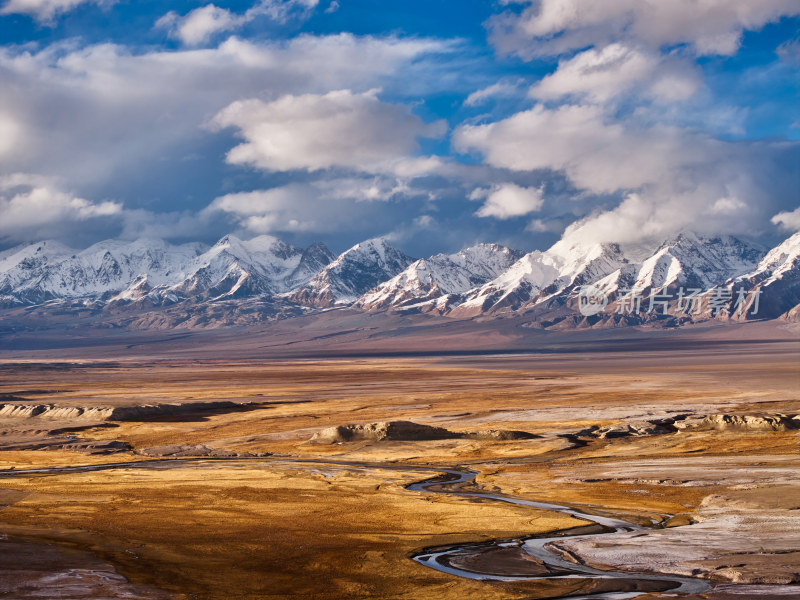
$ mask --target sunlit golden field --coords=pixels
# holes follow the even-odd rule
[[[435,571],[409,559],[423,548],[494,539],[513,539],[585,524],[566,515],[489,500],[406,490],[404,485],[437,475],[436,467],[463,466],[479,472],[473,489],[583,507],[646,525],[662,521],[669,526],[613,545],[618,548],[663,544],[674,565],[642,565],[592,546],[570,548],[590,563],[606,568],[697,574],[720,585],[708,598],[728,598],[730,584],[761,584],[759,596],[800,580],[800,553],[790,551],[797,542],[798,431],[714,429],[699,424],[662,434],[597,437],[591,429],[677,416],[797,414],[796,371],[790,357],[775,356],[740,364],[671,360],[667,367],[634,356],[618,362],[552,358],[258,362],[184,361],[5,365],[0,393],[26,398],[25,403],[81,408],[233,401],[244,406],[206,410],[198,403],[177,414],[137,420],[93,422],[90,418],[8,417],[2,421],[1,456],[0,529],[17,547],[0,560],[11,591],[44,585],[42,575],[97,561],[128,579],[115,584],[118,597],[235,598],[513,598],[554,597],[588,584],[584,581],[487,583]],[[408,420],[462,434],[497,430],[533,433],[532,439],[365,439],[341,443],[309,443],[314,434],[330,426]],[[158,469],[124,468],[87,472],[16,475],[8,470],[175,458],[200,458]],[[93,446],[108,441],[127,442],[130,450],[93,455]],[[98,597],[106,584],[84,583],[89,597]],[[749,532],[747,522],[754,514],[769,518]],[[59,443],[84,443],[83,451],[59,449]],[[705,555],[699,550],[710,536],[717,540]],[[43,449],[24,449],[31,442],[51,444]],[[412,465],[431,470],[412,471],[391,468]],[[702,536],[686,534],[700,527]]]

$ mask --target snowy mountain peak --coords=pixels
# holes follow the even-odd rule
[[[403,271],[414,260],[389,244],[385,238],[375,238],[357,244],[344,252],[322,270],[305,286],[295,292],[289,297],[294,301],[308,306],[326,307],[338,304],[350,304],[367,291]]]
[[[290,275],[285,280],[286,288],[291,289],[307,283],[318,273],[336,258],[324,243],[317,242],[308,247],[303,253],[301,257],[298,265]]]
[[[209,294],[218,299],[246,295],[274,294],[288,291],[292,275],[297,271],[304,253],[302,249],[290,245],[272,236],[263,235],[247,240],[242,240],[232,235],[226,235],[206,252],[198,257],[189,268],[187,275],[182,281],[171,287],[173,291],[185,294]]]
[[[439,310],[443,304],[431,301],[453,294],[461,294],[498,276],[510,266],[523,253],[495,244],[480,244],[449,255],[441,254],[416,261],[392,279],[381,284],[360,298],[357,305],[370,310],[389,308],[414,308],[420,310]]]
[[[24,261],[28,261],[31,266],[36,262],[43,264],[61,258],[61,257],[74,254],[76,251],[59,242],[51,240],[47,240],[36,243],[19,245],[4,251],[0,253],[0,279],[4,273],[18,265]]]
[[[334,262],[338,262],[351,261],[358,258],[371,256],[380,262],[386,263],[387,257],[394,258],[397,252],[385,238],[380,237],[371,239],[358,243],[341,254]]]
[[[759,313],[745,313],[743,318],[781,317],[794,321],[800,320],[800,231],[768,252],[750,271],[726,281],[723,285],[726,289],[744,290],[750,297],[759,296]],[[730,314],[736,313],[731,309]]]
[[[546,254],[554,260],[562,265],[567,265],[579,263],[584,263],[598,258],[606,254],[615,254],[619,252],[619,245],[610,243],[587,243],[579,241],[562,239],[557,242],[546,251]]]
[[[550,255],[539,251],[535,251],[521,257],[496,278],[470,293],[462,304],[454,309],[453,314],[473,315],[481,313],[515,309],[531,299],[536,294],[554,282],[559,276],[558,262]]]
[[[773,281],[781,278],[785,273],[794,268],[800,263],[800,232],[797,232],[780,244],[768,252],[759,263],[752,273],[747,276],[752,277],[757,277],[760,275],[768,274],[768,279]]]
[[[557,287],[559,291],[579,285],[584,285],[603,277],[628,263],[618,244],[609,243],[586,245],[560,246],[561,241],[548,250],[546,254],[558,265],[559,273]]]
[[[731,236],[722,236],[707,238],[691,233],[683,233],[672,240],[665,243],[649,258],[642,262],[634,287],[659,289],[675,284],[679,284],[706,290],[731,278],[746,272],[764,256],[765,248]]]
[[[228,252],[237,257],[248,259],[253,255],[270,255],[284,259],[296,254],[301,254],[302,250],[291,246],[280,240],[274,237],[265,235],[260,236],[246,240],[242,240],[235,236],[229,234],[220,239],[209,251],[211,255],[223,252]]]
[[[523,256],[506,271],[494,279],[489,285],[493,287],[511,289],[526,283],[537,289],[541,289],[552,283],[559,274],[558,265],[549,255],[538,251],[534,251]]]

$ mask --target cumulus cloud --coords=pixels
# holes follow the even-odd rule
[[[564,174],[575,187],[596,198],[596,209],[566,228],[563,244],[659,241],[685,228],[702,233],[758,233],[768,227],[769,218],[786,199],[787,171],[775,166],[797,158],[798,146],[791,144],[723,141],[701,131],[736,131],[742,115],[730,107],[709,104],[700,69],[694,59],[704,55],[732,55],[738,51],[742,33],[800,13],[800,5],[792,0],[768,0],[745,3],[734,0],[677,0],[666,2],[567,0],[522,0],[523,9],[506,11],[489,21],[490,40],[500,52],[527,58],[560,56],[558,68],[529,88],[530,96],[545,103],[496,122],[457,127],[452,142],[457,151],[481,153],[486,164],[519,172],[545,170]],[[791,62],[795,50],[791,41],[776,50],[783,61]],[[554,221],[545,218],[531,222],[528,229],[539,233]],[[783,212],[773,217],[773,224],[792,224],[794,213]],[[687,119],[686,106],[691,98],[693,110]]]
[[[125,235],[192,235],[192,231],[233,223],[250,232],[392,230],[393,220],[410,224],[412,215],[436,213],[437,238],[450,228],[457,237],[469,226],[492,232],[510,228],[502,221],[529,214],[527,231],[551,233],[579,217],[566,234],[576,240],[615,241],[668,235],[683,227],[732,232],[795,223],[796,190],[772,197],[774,180],[758,174],[776,154],[779,143],[749,144],[718,140],[700,131],[729,130],[745,118],[713,95],[719,86],[704,87],[695,55],[735,53],[741,34],[787,14],[800,13],[796,0],[676,0],[672,2],[565,0],[524,1],[489,24],[491,38],[501,52],[560,58],[558,68],[535,85],[506,76],[487,87],[485,63],[459,52],[467,42],[341,34],[252,42],[233,37],[210,49],[202,46],[261,17],[267,26],[310,15],[319,0],[259,0],[248,10],[233,11],[203,1],[186,14],[168,13],[158,23],[186,47],[171,51],[109,44],[85,45],[77,39],[50,45],[0,46],[0,172],[34,171],[63,177],[68,186],[45,182],[1,193],[4,202],[49,202],[67,223],[121,222]],[[437,90],[464,93],[466,106],[480,106],[494,99],[521,98],[526,91],[543,104],[489,124],[476,120],[455,129],[452,149],[482,155],[484,165],[455,157],[419,156],[419,138],[443,136],[446,126],[416,117],[408,104]],[[121,197],[149,210],[110,208],[83,198],[106,198],[149,178],[156,184]],[[99,0],[6,0],[2,12],[25,6],[52,7],[51,19],[70,7]],[[200,155],[198,177],[185,180],[187,191],[159,190],[193,172],[178,157]],[[210,161],[229,148],[228,162],[283,174],[269,175],[213,165]],[[784,69],[797,58],[796,40],[777,49]],[[263,186],[257,180],[268,179],[273,189],[224,195],[212,187],[219,181],[226,192]],[[207,204],[214,195],[221,195],[204,212],[150,212]],[[478,187],[479,204],[464,203],[465,192]],[[797,153],[797,146],[783,141],[783,151]],[[409,197],[425,206],[410,211]],[[318,4],[333,10],[338,1]]]
[[[169,30],[169,36],[178,39],[187,45],[198,45],[205,42],[216,33],[233,30],[245,24],[244,15],[235,15],[229,10],[210,4],[191,11],[183,17],[172,11],[161,17],[155,24],[157,28],[163,28]]]
[[[118,215],[122,212],[122,206],[118,203],[108,201],[95,203],[58,189],[53,181],[48,178],[29,174],[12,174],[0,176],[0,239],[15,241],[22,241],[32,236],[40,238],[50,233],[60,232],[69,227],[71,223]]]
[[[178,15],[175,11],[171,11],[160,18],[156,23],[156,27],[167,29],[171,37],[178,39],[186,45],[195,46],[205,43],[216,33],[235,30],[261,16],[265,16],[279,23],[284,23],[291,17],[306,18],[317,5],[319,0],[262,0],[245,12],[240,14],[212,4],[197,8],[182,16]]]
[[[569,225],[562,236],[562,245],[566,246],[613,242],[623,244],[657,244],[683,230],[687,229],[700,234],[717,234],[721,232],[737,234],[752,234],[754,224],[763,221],[764,211],[749,193],[753,191],[748,183],[744,181],[727,184],[720,181],[709,181],[681,191],[658,186],[627,195],[618,206],[610,210],[596,213]],[[726,200],[727,207],[720,211],[720,200]],[[741,194],[748,194],[747,203],[738,198]]]
[[[80,5],[84,4],[107,5],[112,4],[115,0],[7,0],[0,9],[0,15],[17,14],[25,14],[30,16],[41,23],[48,24],[52,24],[57,16],[70,11]]]
[[[134,164],[140,173],[161,165],[166,157],[192,151],[210,134],[200,128],[204,122],[237,99],[252,97],[271,98],[300,93],[323,94],[331,89],[347,88],[362,91],[390,82],[396,77],[422,78],[414,69],[424,69],[425,57],[452,51],[449,43],[432,40],[364,37],[343,34],[323,37],[300,36],[288,41],[258,43],[232,38],[213,48],[196,50],[133,52],[122,46],[107,44],[77,47],[74,42],[53,45],[36,52],[26,48],[0,48],[0,133],[0,154],[5,172],[33,171],[66,177],[74,185],[120,180],[120,173]]]
[[[528,6],[520,13],[509,11],[493,18],[489,25],[491,41],[500,52],[515,54],[527,59],[537,56],[553,56],[591,46],[602,46],[618,41],[655,48],[685,43],[700,55],[732,55],[738,50],[743,30],[756,30],[783,17],[800,14],[800,5],[794,0],[764,0],[745,2],[738,0],[675,0],[652,2],[637,0],[598,1],[594,0],[538,0],[525,2]]]
[[[554,73],[545,77],[530,89],[531,96],[545,100],[556,100],[567,96],[594,102],[606,102],[616,97],[634,92],[657,102],[670,102],[690,98],[703,84],[696,68],[686,60],[671,56],[662,57],[659,53],[635,48],[618,43],[614,43],[600,49],[589,49],[567,60],[562,60]]]
[[[520,171],[543,169],[562,171],[579,187],[598,193],[637,188],[648,183],[675,176],[677,170],[683,165],[702,164],[711,151],[720,146],[716,141],[700,134],[691,134],[673,127],[657,126],[642,128],[627,126],[608,116],[601,106],[589,105],[565,105],[552,110],[539,105],[529,110],[521,112],[501,121],[480,125],[462,125],[454,131],[453,140],[456,149],[463,152],[478,150],[490,165]]]
[[[322,94],[288,95],[271,102],[254,99],[234,102],[214,116],[213,125],[220,128],[235,127],[246,142],[233,148],[227,155],[228,163],[245,164],[272,171],[301,169],[314,170],[341,167],[370,172],[391,170],[392,166],[415,150],[418,137],[440,137],[446,128],[443,122],[427,124],[403,106],[381,102],[377,97],[378,89],[356,94],[349,90],[340,90]]]
[[[800,231],[800,206],[794,210],[781,212],[773,216],[771,220],[773,224],[778,225],[783,229],[791,231]]]
[[[754,233],[767,222],[786,187],[772,165],[797,157],[797,145],[725,142],[697,132],[659,125],[643,126],[617,121],[599,105],[568,105],[549,110],[541,105],[494,123],[462,126],[454,132],[454,146],[461,151],[478,150],[489,165],[519,171],[546,170],[564,173],[578,188],[593,194],[620,194],[623,200],[615,207],[593,213],[567,228],[564,237],[573,243],[659,241],[687,227],[701,233]]]
[[[503,220],[528,214],[540,210],[544,203],[543,194],[543,187],[536,188],[524,187],[511,183],[505,183],[489,188],[480,188],[473,191],[469,196],[471,200],[485,199],[484,203],[475,214],[480,217],[492,217]]]

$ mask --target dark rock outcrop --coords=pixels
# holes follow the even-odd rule
[[[475,432],[454,432],[443,428],[425,425],[407,421],[390,421],[361,424],[351,424],[332,427],[323,430],[315,434],[309,442],[320,444],[331,444],[358,441],[416,441],[454,439],[468,439],[506,441],[531,439],[539,437],[523,431],[512,431],[491,429]]]

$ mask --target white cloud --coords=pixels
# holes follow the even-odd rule
[[[408,181],[389,176],[377,176],[373,177],[345,177],[330,179],[323,179],[310,184],[321,192],[324,197],[339,200],[353,200],[358,202],[386,201],[402,197],[416,196],[420,195],[421,191],[412,189]]]
[[[234,102],[214,117],[213,124],[220,128],[235,127],[246,142],[230,150],[227,156],[228,163],[245,164],[272,171],[300,169],[314,170],[341,167],[370,172],[387,171],[415,150],[417,137],[439,137],[446,131],[443,123],[426,124],[418,117],[411,114],[407,107],[384,103],[377,98],[377,89],[357,94],[347,89],[321,94],[288,95],[271,102],[254,99]]]
[[[530,96],[544,102],[572,102],[553,109],[540,105],[493,124],[460,126],[453,135],[454,148],[461,151],[479,151],[491,166],[521,171],[545,169],[562,173],[579,189],[595,195],[616,194],[623,199],[615,208],[598,211],[566,228],[565,240],[595,242],[657,239],[685,228],[709,232],[752,232],[753,227],[763,227],[775,198],[769,198],[768,186],[754,184],[770,160],[759,155],[755,147],[718,140],[699,131],[732,131],[740,129],[741,113],[697,93],[704,88],[700,68],[691,60],[700,55],[733,55],[738,49],[743,30],[756,30],[787,15],[800,15],[800,6],[795,0],[768,0],[744,3],[737,0],[672,0],[668,2],[644,2],[640,0],[525,0],[523,10],[509,11],[490,20],[490,39],[500,52],[516,54],[527,60],[539,56],[562,56],[557,69],[530,88]],[[693,100],[693,111],[687,115],[686,106],[674,103]],[[536,231],[548,223],[544,219],[528,226]],[[623,112],[615,103],[624,101]],[[610,199],[597,199],[607,206]]]
[[[476,189],[469,196],[471,200],[485,198],[485,202],[475,214],[480,217],[492,217],[503,220],[528,214],[540,210],[544,203],[543,194],[543,188],[524,187],[510,183],[504,183],[489,189]]]
[[[232,219],[237,226],[250,233],[310,232],[323,233],[369,229],[370,223],[374,227],[395,226],[399,215],[406,215],[409,200],[428,201],[428,192],[424,189],[414,187],[406,181],[390,176],[335,177],[306,182],[297,182],[270,189],[227,194],[217,198],[199,214],[205,220],[213,220],[216,215],[223,214]]]
[[[353,200],[337,196],[327,197],[315,186],[308,184],[295,183],[277,188],[229,194],[216,199],[204,212],[208,213],[221,212],[230,215],[242,229],[255,234],[285,232],[331,232],[349,228],[355,219],[356,205]]]
[[[616,41],[621,41],[653,48],[679,44],[689,44],[698,55],[730,55],[738,51],[743,30],[757,30],[767,23],[777,21],[783,16],[800,15],[800,6],[796,0],[679,0],[657,1],[627,0],[539,0],[530,4],[519,14],[510,11],[497,16],[490,23],[490,40],[502,53],[514,53],[526,58],[545,55],[555,55],[592,46],[603,46]]]
[[[638,193],[631,193],[615,208],[589,216],[568,226],[563,235],[561,243],[568,247],[574,244],[590,245],[596,243],[614,242],[622,244],[659,243],[683,230],[690,230],[700,234],[717,234],[721,232],[735,234],[753,234],[755,224],[763,220],[765,210],[758,205],[765,199],[756,195],[748,181],[744,179],[727,183],[715,180],[699,183],[695,186],[681,191],[671,189],[667,186],[650,188]],[[725,210],[720,210],[720,200],[727,205]],[[747,203],[737,196],[747,197]]]
[[[549,222],[542,219],[532,219],[525,228],[525,231],[533,233],[560,232],[564,229],[560,222]]]
[[[800,207],[799,207],[792,211],[786,211],[779,213],[772,217],[771,221],[773,224],[778,225],[782,228],[791,231],[800,231]]]
[[[512,97],[519,94],[520,88],[524,82],[524,80],[519,79],[514,81],[504,80],[489,86],[471,93],[463,103],[467,106],[474,106],[482,104],[495,97]]]
[[[415,228],[424,230],[427,229],[431,229],[436,228],[438,224],[436,220],[433,216],[426,214],[414,218],[412,223]]]
[[[707,210],[708,214],[717,216],[735,215],[739,213],[746,212],[748,208],[747,203],[740,198],[733,196],[723,196],[715,199]]]
[[[241,26],[246,22],[243,16],[235,15],[229,10],[210,4],[191,11],[183,17],[172,11],[161,17],[156,23],[156,27],[168,29],[171,37],[178,39],[187,45],[198,45],[204,43],[213,35],[220,32],[233,30]]]
[[[212,4],[194,9],[182,17],[172,10],[160,18],[156,23],[156,27],[168,29],[171,37],[178,39],[187,45],[194,46],[202,44],[209,40],[214,34],[237,29],[261,16],[265,16],[279,23],[285,23],[290,17],[307,18],[318,3],[318,0],[261,0],[245,12],[239,14]]]
[[[796,67],[800,66],[800,36],[798,36],[781,44],[777,49],[776,52],[781,59],[786,63],[792,66]]]
[[[312,10],[316,8],[320,0],[261,0],[245,13],[257,16],[265,15],[278,22],[282,23],[294,17],[301,18],[307,18]]]
[[[362,37],[345,34],[324,37],[300,36],[284,42],[255,43],[232,38],[212,49],[131,53],[125,47],[107,44],[77,47],[74,42],[50,46],[36,52],[20,48],[0,48],[0,131],[0,154],[5,172],[33,171],[62,176],[76,186],[120,179],[121,173],[135,165],[139,174],[163,163],[165,157],[191,151],[210,134],[200,128],[205,121],[237,99],[250,97],[273,98],[292,93],[320,93],[345,88],[362,91],[389,82],[400,74],[419,80],[426,55],[451,52],[449,44],[432,40]]]
[[[108,202],[94,203],[58,189],[53,181],[41,176],[22,174],[0,175],[0,238],[8,240],[21,241],[33,236],[40,238],[49,233],[58,233],[69,227],[70,223],[120,215],[123,207],[118,203]]]
[[[461,151],[478,150],[490,166],[523,172],[542,169],[564,173],[578,188],[597,195],[619,194],[625,199],[615,208],[594,213],[568,227],[563,237],[580,243],[659,241],[683,229],[691,229],[701,233],[738,233],[753,234],[765,226],[785,191],[776,191],[786,184],[773,179],[775,172],[771,165],[779,152],[789,152],[784,161],[797,152],[797,146],[724,142],[696,132],[656,125],[645,127],[617,121],[599,105],[576,106],[566,105],[554,110],[539,106],[495,123],[458,127],[453,136],[455,148]]]
[[[157,212],[140,209],[124,209],[122,213],[122,227],[118,237],[122,239],[134,240],[143,238],[152,239],[178,239],[191,240],[206,239],[228,232],[229,224],[218,218],[219,216],[208,212],[187,210],[181,211]]]
[[[20,138],[21,128],[18,122],[11,116],[0,112],[0,157],[4,158],[8,155],[12,154],[20,142]]]
[[[236,99],[260,97],[264,102],[290,94],[326,95],[330,89],[349,88],[352,96],[361,96],[364,90],[410,78],[424,87],[431,57],[454,51],[451,43],[434,40],[363,37],[345,34],[320,37],[303,35],[285,41],[257,43],[232,38],[211,49],[131,52],[124,46],[105,44],[83,47],[75,40],[34,50],[31,46],[0,49],[0,174],[33,171],[65,181],[77,197],[89,200],[111,196],[124,197],[127,205],[120,215],[73,222],[75,226],[42,225],[39,230],[25,229],[27,237],[65,237],[81,228],[93,238],[115,236],[122,226],[122,236],[191,237],[216,234],[230,223],[217,212],[212,220],[171,208],[205,202],[197,187],[172,201],[165,200],[158,179],[192,176],[191,167],[178,158],[191,153],[206,155],[210,147],[215,156],[227,137],[212,134],[203,125]],[[421,194],[404,189],[405,181],[442,169],[442,159],[395,154],[392,178],[365,177],[347,188],[342,181],[333,189],[310,188],[321,204],[340,202],[344,216],[355,205],[375,222],[382,218],[377,209],[365,210],[371,202]],[[378,110],[366,113],[369,119],[396,114],[409,125],[429,131],[440,126],[424,125],[405,108],[376,102]],[[410,135],[401,131],[398,140],[386,139],[384,147],[399,152],[415,146]],[[149,190],[126,195],[129,186],[146,186],[142,179],[154,179]],[[148,210],[137,210],[140,194]],[[311,212],[322,210],[308,201],[306,205]],[[329,197],[351,194],[341,201]],[[384,126],[387,121],[368,121]]]
[[[657,102],[669,102],[686,99],[694,94],[703,84],[695,67],[686,61],[675,57],[663,57],[655,52],[630,47],[615,42],[601,49],[589,49],[559,63],[558,69],[552,74],[545,77],[532,87],[530,91],[532,97],[547,100],[555,100],[567,96],[583,98],[592,102],[606,102],[616,97],[633,91]]]
[[[48,24],[52,24],[56,17],[72,10],[78,6],[84,4],[107,5],[113,4],[115,0],[7,0],[0,10],[0,14],[4,15],[13,14],[27,14],[41,23]]]
[[[800,14],[800,6],[795,0],[765,0],[757,3],[734,0],[672,0],[666,3],[635,0],[525,0],[523,9],[500,14],[489,23],[491,41],[501,53],[516,54],[525,59],[541,56],[561,56],[557,70],[531,87],[529,96],[548,103],[571,102],[551,109],[541,104],[495,123],[460,126],[453,135],[454,149],[480,152],[487,164],[520,172],[542,170],[561,172],[584,194],[596,195],[597,211],[565,228],[564,243],[660,241],[684,228],[704,233],[750,233],[765,226],[782,194],[783,183],[770,182],[765,174],[777,152],[797,153],[795,148],[721,141],[700,131],[735,131],[742,121],[742,113],[708,99],[698,64],[692,60],[701,55],[731,55],[737,52],[743,31],[758,29],[785,16]],[[531,222],[528,230],[540,231],[554,221],[545,218]],[[674,104],[691,100],[693,110],[687,115],[686,104]],[[611,207],[610,193],[622,199]]]
[[[578,187],[599,193],[604,193],[633,188],[674,176],[680,166],[705,163],[708,152],[719,146],[715,141],[699,134],[689,134],[673,127],[655,126],[648,128],[629,127],[610,118],[600,106],[566,105],[552,110],[539,105],[530,110],[521,112],[501,121],[483,125],[465,125],[456,129],[453,136],[454,147],[461,152],[476,150],[483,154],[487,163],[493,166],[521,171],[540,169],[563,171]]]

